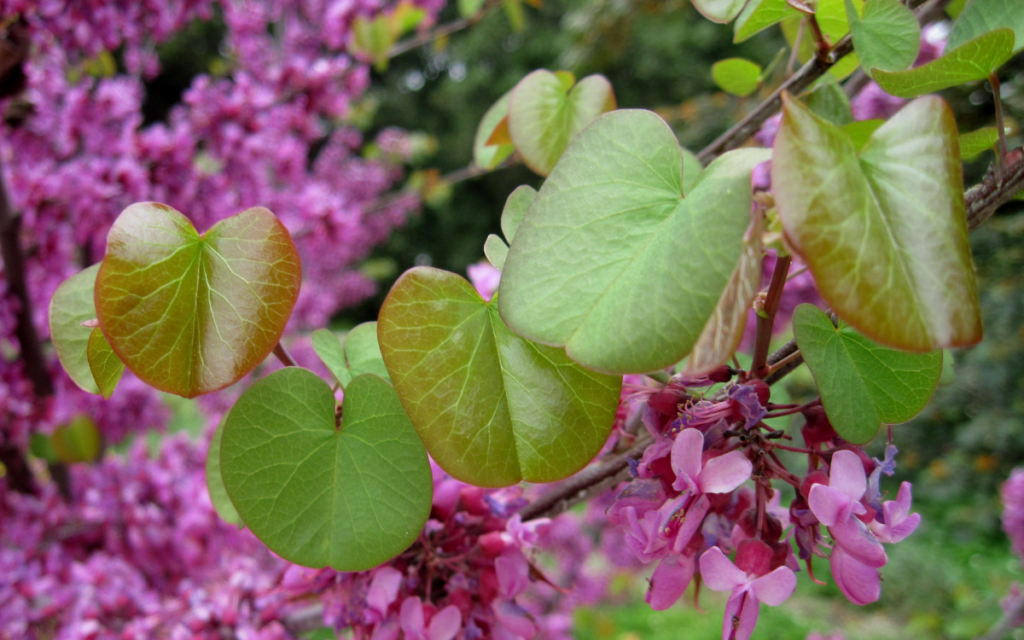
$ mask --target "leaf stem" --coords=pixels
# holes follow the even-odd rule
[[[299,366],[295,360],[291,356],[283,345],[280,341],[274,348],[272,352],[285,367],[295,367]]]
[[[757,319],[755,349],[750,371],[754,377],[763,378],[770,373],[766,365],[776,314],[787,279],[788,270],[792,260],[792,256],[787,255],[777,258],[764,306],[763,312],[757,314]]]
[[[500,0],[492,0],[472,16],[467,18],[461,18],[445,24],[439,25],[427,31],[397,43],[388,51],[388,58],[393,58],[429,43],[474,25],[500,6]]]

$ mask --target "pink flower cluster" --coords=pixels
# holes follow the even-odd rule
[[[805,449],[780,443],[787,436],[766,426],[762,419],[774,417],[776,408],[768,402],[770,389],[761,380],[739,381],[719,392],[702,394],[694,390],[728,380],[733,373],[726,366],[701,378],[674,377],[663,389],[638,388],[631,399],[654,441],[630,468],[635,479],[622,490],[607,512],[609,522],[624,531],[626,545],[643,564],[657,562],[646,599],[654,610],[668,609],[680,599],[694,578],[713,590],[730,592],[723,627],[723,640],[747,640],[753,631],[761,604],[778,605],[792,594],[802,559],[811,572],[813,555],[824,556],[828,546],[833,578],[844,595],[855,604],[875,602],[880,594],[880,569],[888,560],[881,543],[897,543],[916,530],[921,516],[911,513],[911,484],[903,483],[895,500],[883,501],[879,488],[880,475],[894,473],[896,448],[890,445],[884,460],[870,459],[860,449],[838,438],[817,402],[781,411],[782,416],[803,411]],[[803,479],[788,471],[775,450],[780,449],[803,453],[808,457],[808,473]],[[781,508],[781,491],[771,485],[775,479],[791,486],[795,495],[788,509]],[[825,527],[832,544],[827,544],[821,528]]]
[[[220,3],[227,34],[224,44],[226,75],[198,75],[164,123],[143,124],[144,77],[160,73],[154,47],[193,20],[211,16],[212,0],[142,1],[0,0],[0,15],[23,17],[31,44],[23,93],[0,103],[9,116],[0,125],[0,161],[14,210],[22,216],[21,246],[27,258],[27,276],[36,327],[45,340],[49,301],[60,282],[103,256],[107,231],[118,214],[132,201],[164,201],[189,216],[200,231],[249,206],[264,205],[276,213],[293,234],[303,262],[304,281],[291,326],[298,328],[322,327],[335,312],[372,294],[377,286],[359,271],[357,263],[417,206],[416,198],[404,198],[378,208],[371,206],[402,174],[399,155],[370,161],[360,157],[361,133],[343,124],[351,103],[361,98],[370,81],[367,67],[346,53],[354,19],[391,6],[382,0],[261,0]],[[0,409],[17,419],[0,426],[0,439],[24,448],[30,430],[48,431],[79,412],[92,416],[110,443],[120,440],[128,431],[162,425],[165,418],[157,393],[123,381],[111,405],[102,405],[77,389],[53,363],[58,392],[53,399],[32,404],[19,362],[13,319],[6,314],[17,303],[1,291],[0,341],[6,348],[0,360]],[[86,62],[103,52],[121,53],[129,74],[91,75]],[[423,0],[429,23],[444,2]],[[393,130],[386,137],[396,143],[401,137]]]

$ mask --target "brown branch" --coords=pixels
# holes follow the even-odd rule
[[[991,170],[982,182],[968,190],[965,194],[966,213],[968,228],[972,231],[984,224],[1000,206],[1012,200],[1014,196],[1024,190],[1024,148],[1018,148],[1006,155],[1006,162],[1003,170]]]
[[[500,6],[500,1],[492,0],[473,16],[467,18],[463,18],[441,25],[395,44],[388,52],[388,58],[394,58],[424,45],[457,32],[475,24]]]
[[[774,327],[775,319],[787,279],[788,272],[793,258],[787,254],[778,258],[776,262],[768,292],[761,311],[757,316],[755,346],[751,368],[754,377],[763,377],[768,374],[764,369],[767,365],[768,352]]]
[[[282,343],[278,342],[273,349],[272,352],[285,367],[295,367],[299,366],[297,363],[288,352]]]

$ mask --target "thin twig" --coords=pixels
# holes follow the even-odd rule
[[[763,309],[757,316],[755,347],[751,368],[752,374],[756,377],[763,378],[768,372],[764,370],[767,364],[768,351],[773,331],[775,318],[787,280],[787,276],[792,259],[791,255],[785,255],[777,259]]]
[[[492,0],[473,16],[466,18],[461,18],[439,26],[397,43],[388,51],[388,58],[393,58],[469,27],[475,24],[500,6],[500,0]]]
[[[272,352],[285,367],[298,367],[297,363],[288,352],[280,341],[274,348]]]
[[[968,228],[972,231],[984,224],[999,207],[1013,199],[1016,194],[1024,190],[1024,148],[1018,148],[1006,155],[1006,164],[1003,169],[990,171],[983,181],[966,192],[965,199]]]

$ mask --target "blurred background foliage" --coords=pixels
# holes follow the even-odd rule
[[[898,473],[887,485],[893,489],[902,479],[914,482],[915,508],[926,516],[916,535],[890,550],[881,603],[860,609],[847,603],[833,586],[821,588],[801,579],[797,598],[778,609],[765,608],[758,638],[805,638],[810,630],[826,633],[840,628],[847,638],[970,638],[985,631],[1000,615],[998,603],[1011,581],[1022,579],[1022,570],[999,528],[998,488],[1013,467],[1024,464],[1024,207],[1024,202],[1010,205],[971,237],[981,288],[986,335],[979,347],[955,352],[955,382],[939,389],[921,417],[894,430],[900,451]],[[758,103],[758,94],[741,99],[718,92],[711,78],[711,64],[723,58],[741,56],[767,66],[786,45],[777,27],[734,46],[731,26],[714,24],[698,16],[687,0],[544,0],[540,9],[527,8],[525,28],[516,33],[502,12],[493,12],[471,28],[392,60],[384,73],[375,72],[369,96],[354,108],[349,123],[362,128],[368,142],[389,125],[424,134],[426,152],[409,169],[448,173],[470,165],[475,129],[485,110],[533,69],[571,70],[578,78],[600,72],[612,81],[620,108],[653,108],[673,126],[682,144],[695,152]],[[379,295],[335,319],[338,330],[374,318],[394,278],[414,264],[428,264],[460,273],[483,257],[482,246],[488,233],[500,233],[499,218],[506,196],[520,183],[539,187],[542,180],[518,164],[460,183],[425,207],[366,261],[365,271],[379,281]],[[622,599],[616,607],[580,611],[576,621],[579,638],[718,638],[722,601],[705,590],[700,601],[708,616],[685,604],[667,612],[652,612],[642,601],[645,577],[623,575],[617,587]],[[223,26],[215,19],[195,24],[159,49],[164,71],[147,85],[146,121],[163,120],[198,72],[227,70],[232,61],[222,48]],[[977,83],[944,92],[963,132],[994,124],[992,94],[987,84]],[[1000,72],[1011,143],[1022,144],[1018,123],[1024,118],[1024,57],[1018,56]],[[787,391],[797,401],[814,391],[807,372],[787,379]],[[965,168],[967,185],[982,178],[993,158],[988,151]],[[180,423],[191,423],[190,407],[175,407]],[[829,582],[826,562],[817,563],[817,576]],[[440,21],[458,18],[453,2]],[[877,456],[885,442],[879,437]]]

